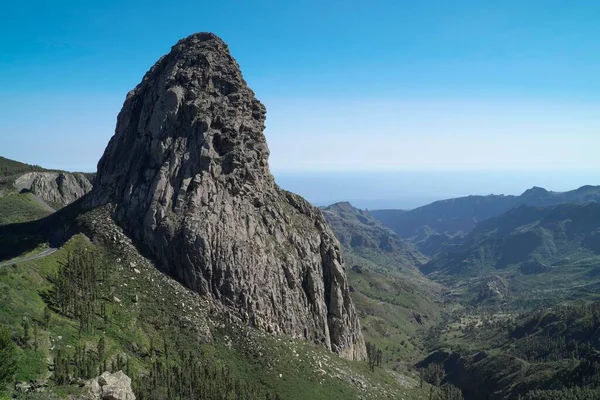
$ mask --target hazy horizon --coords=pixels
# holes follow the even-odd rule
[[[411,209],[439,200],[472,195],[518,195],[535,186],[558,192],[573,190],[586,185],[600,185],[600,171],[572,172],[545,172],[541,171],[524,173],[519,171],[508,172],[504,171],[388,171],[386,172],[351,172],[322,174],[312,173],[275,173],[276,181],[282,188],[300,194],[317,206],[324,206],[343,201],[350,202],[353,206],[363,209]]]

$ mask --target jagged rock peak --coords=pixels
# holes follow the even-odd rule
[[[163,147],[175,147],[186,145],[192,157],[201,162],[212,175],[232,175],[232,185],[236,180],[250,183],[272,184],[272,178],[268,171],[268,149],[263,133],[266,110],[243,79],[238,65],[229,53],[227,45],[213,33],[198,33],[179,41],[168,55],[162,57],[150,70],[139,85],[129,93],[118,119],[116,132],[106,152],[120,157],[125,156],[145,165],[164,165],[166,156],[171,153]],[[106,153],[99,163],[97,182],[101,188],[111,183],[107,179],[133,171],[124,169],[123,165],[105,164],[109,158]],[[141,152],[146,158],[137,157],[138,153],[127,146],[138,139],[143,139],[150,148],[150,152]],[[188,175],[190,171],[170,171]],[[111,182],[118,186],[122,180]],[[130,154],[113,154],[116,152],[126,152]],[[132,114],[140,117],[131,120]],[[132,165],[137,169],[141,165]]]
[[[114,218],[137,244],[145,248],[158,264],[191,288],[218,301],[257,328],[274,333],[281,332],[317,342],[347,358],[360,359],[365,358],[365,347],[358,320],[349,292],[338,243],[319,211],[299,196],[281,190],[275,184],[268,166],[269,151],[263,134],[266,111],[243,79],[238,65],[229,53],[227,45],[212,33],[198,33],[180,41],[152,67],[138,86],[129,93],[118,117],[116,131],[99,163],[94,188],[87,201],[90,206],[115,203]]]

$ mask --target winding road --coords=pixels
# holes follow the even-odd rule
[[[7,261],[1,262],[0,263],[0,267],[4,267],[4,266],[16,264],[41,258],[48,256],[52,254],[59,249],[55,248],[50,248],[40,253],[28,256],[21,258],[15,258]]]

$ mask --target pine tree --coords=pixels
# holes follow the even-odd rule
[[[432,385],[430,389],[429,398],[431,400],[433,399],[434,392],[436,388],[440,386],[444,376],[444,369],[442,364],[436,363],[430,363],[425,369],[423,373],[423,377],[425,381],[426,381]]]
[[[370,370],[373,371],[375,366],[379,366],[381,365],[382,355],[382,350],[377,348],[375,344],[368,342],[366,344],[367,356],[367,360],[369,367]]]
[[[45,307],[43,313],[43,320],[44,328],[47,329],[48,329],[50,325],[51,315],[50,309],[47,307]]]
[[[34,324],[34,348],[37,352],[38,348],[38,324],[36,321]]]
[[[26,348],[29,346],[29,342],[31,338],[30,326],[28,320],[26,319],[22,321],[22,328],[23,330],[21,338],[21,343],[24,348]]]
[[[102,336],[97,345],[97,352],[100,363],[102,363],[102,362],[104,358],[105,344],[105,340]]]
[[[17,368],[15,347],[11,339],[11,334],[9,330],[1,326],[0,327],[0,393],[2,392],[4,387],[9,383],[11,383]]]

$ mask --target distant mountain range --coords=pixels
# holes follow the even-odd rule
[[[566,204],[549,207],[537,207],[523,206],[512,210],[500,216],[482,222],[464,238],[464,244],[449,249],[422,267],[425,273],[444,270],[447,274],[460,275],[474,268],[489,268],[499,270],[504,270],[513,266],[518,268],[523,274],[532,274],[548,272],[555,266],[563,265],[568,261],[591,253],[600,254],[600,204],[596,203],[581,204]]]
[[[555,303],[562,299],[573,298],[595,298],[600,284],[600,204],[591,202],[584,204],[565,204],[548,207],[522,206],[480,223],[456,245],[449,246],[421,269],[426,275],[447,283],[474,287],[472,279],[486,279],[491,276],[501,277],[507,284],[513,296],[523,302],[546,302]]]
[[[523,205],[532,206],[551,206],[567,203],[577,203],[596,202],[600,201],[600,186],[584,186],[575,190],[564,192],[552,192],[539,187],[529,189],[519,196],[505,195],[470,196],[438,201],[412,210],[370,210],[371,215],[403,238],[409,239],[425,254],[432,255],[439,251],[442,243],[448,243],[453,235],[469,233],[480,222],[490,218],[498,216],[509,210]]]

